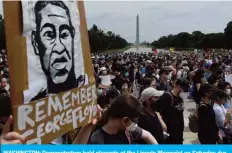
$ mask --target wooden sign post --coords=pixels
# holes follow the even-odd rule
[[[91,58],[86,21],[83,1],[24,1],[3,1],[5,27],[7,52],[8,55],[11,91],[11,96],[14,121],[14,130],[26,136],[29,144],[38,143],[36,144],[48,143],[61,136],[71,130],[87,124],[92,121],[97,112],[96,99],[96,90]],[[83,73],[79,70],[83,64]],[[73,80],[72,84],[69,80]]]

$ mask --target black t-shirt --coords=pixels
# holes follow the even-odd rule
[[[136,81],[137,79],[138,84],[142,84],[141,74],[138,72],[136,72],[135,77]]]
[[[183,110],[184,112],[184,104],[183,100],[179,97],[174,96],[172,93],[164,93],[156,103],[158,102],[159,104],[160,109],[162,110],[161,113],[163,119],[167,127],[167,132],[168,132],[170,136],[168,140],[168,143],[171,144],[182,144],[183,142],[184,121]]]
[[[112,80],[111,80],[113,85],[115,86],[117,90],[121,91],[122,90],[122,86],[125,84],[127,84],[129,87],[129,83],[125,78],[125,80],[120,77],[121,76],[117,76]]]
[[[215,117],[215,113],[212,107],[208,104],[204,104],[204,102],[201,102],[199,107],[198,110],[198,136],[201,143],[202,144],[215,144],[218,139],[218,132],[219,130],[216,124]],[[203,103],[204,105],[201,104]]]
[[[138,123],[138,126],[145,130],[146,130],[152,134],[159,144],[164,144],[164,140],[163,129],[161,124],[156,113],[152,116],[145,111],[144,112],[144,113],[140,115]],[[143,141],[145,140],[140,139],[138,143],[141,144],[147,144]]]
[[[138,127],[133,132],[129,132],[128,136],[124,133],[126,132],[119,132],[116,134],[109,134],[106,132],[101,128],[100,128],[91,135],[89,142],[89,144],[136,144],[137,141],[141,138],[142,134],[142,129]]]
[[[134,81],[134,66],[131,66],[129,69],[129,80],[132,84]]]
[[[201,97],[199,91],[197,89],[196,84],[198,84],[199,83],[200,85],[200,81],[198,82],[194,82],[193,87],[194,90],[193,93],[194,91],[193,95],[194,99],[197,104],[201,103],[200,102]]]

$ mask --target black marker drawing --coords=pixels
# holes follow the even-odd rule
[[[39,92],[32,100],[38,99],[44,97],[48,94],[56,94],[60,92],[69,90],[79,86],[83,84],[83,82],[87,77],[83,74],[78,75],[80,76],[76,76],[75,71],[75,66],[74,61],[78,59],[74,59],[74,52],[82,52],[82,50],[78,50],[74,48],[75,43],[74,41],[76,33],[76,27],[74,27],[71,18],[73,14],[63,1],[36,1],[34,6],[33,11],[35,18],[35,28],[31,30],[31,34],[30,39],[35,55],[39,57],[41,68],[46,77],[47,89]],[[82,64],[83,68],[84,66],[83,62]]]

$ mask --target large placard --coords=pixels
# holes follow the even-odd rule
[[[91,122],[97,111],[96,102],[96,92],[94,76],[91,59],[86,22],[83,1],[74,1],[4,1],[3,5],[4,9],[6,37],[11,86],[11,92],[14,121],[14,129],[28,138],[28,143],[48,143],[60,136],[71,130]]]

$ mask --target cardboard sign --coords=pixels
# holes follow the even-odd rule
[[[96,91],[94,75],[93,71],[87,29],[83,1],[76,1],[4,1],[3,4],[5,19],[6,38],[9,67],[11,86],[11,92],[14,122],[14,130],[26,136],[29,143],[49,143],[56,138],[61,136],[71,130],[91,122],[97,111],[96,100]]]

